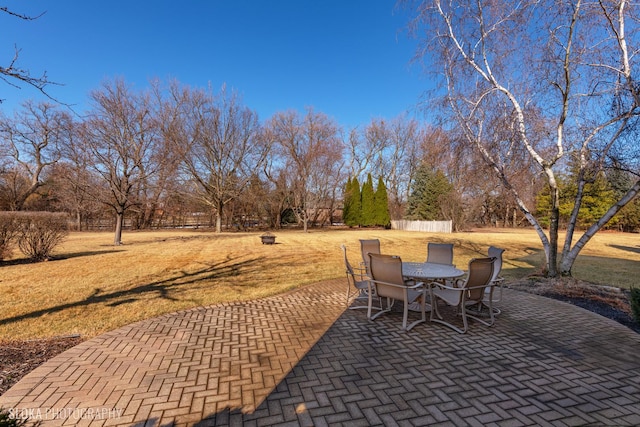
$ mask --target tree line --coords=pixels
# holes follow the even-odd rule
[[[79,230],[105,223],[115,227],[117,243],[126,220],[134,228],[180,226],[197,216],[217,229],[244,228],[257,222],[275,229],[285,222],[297,224],[304,228],[340,221],[344,183],[351,177],[362,179],[371,173],[380,178],[388,192],[389,214],[396,219],[403,216],[416,164],[438,140],[431,129],[421,128],[416,121],[401,117],[389,121],[377,119],[360,129],[352,129],[346,134],[333,118],[310,108],[304,112],[290,111],[280,112],[261,122],[255,112],[243,104],[237,95],[223,88],[217,94],[208,89],[186,87],[176,82],[153,82],[147,90],[135,91],[122,80],[109,81],[90,94],[91,108],[83,117],[76,117],[53,103],[28,101],[11,117],[0,115],[0,142],[2,149],[0,168],[0,211],[36,210],[65,211],[72,215]]]
[[[421,126],[416,120],[402,116],[389,120],[376,118],[361,128],[343,130],[333,118],[315,110],[279,112],[263,121],[231,91],[188,87],[174,81],[165,84],[155,80],[145,90],[135,91],[122,80],[108,81],[90,94],[91,109],[78,118],[56,104],[27,102],[11,117],[0,115],[0,143],[3,153],[0,165],[0,211],[40,210],[69,212],[79,230],[103,227],[115,230],[114,243],[121,244],[122,228],[180,227],[195,224],[214,227],[217,231],[246,229],[257,225],[271,229],[292,223],[304,229],[340,222],[353,226],[388,226],[391,219],[453,220],[456,230],[471,226],[522,226],[527,224],[516,203],[472,150],[450,150],[456,146],[455,135],[438,128]],[[537,175],[524,168],[518,172],[529,186],[522,186],[524,197],[539,202],[543,216],[545,187]],[[613,223],[629,228],[637,226],[637,214],[631,213]],[[354,210],[355,193],[363,207]],[[624,190],[624,181],[618,176],[617,186]],[[372,175],[378,180],[374,190]]]

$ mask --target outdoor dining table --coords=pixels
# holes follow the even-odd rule
[[[454,279],[462,276],[466,273],[452,265],[434,263],[418,262],[402,262],[402,273],[405,278],[423,282],[425,282],[425,286],[430,286],[431,281],[441,281],[449,279]],[[420,311],[419,303],[415,302],[409,305],[409,310],[416,311]],[[429,311],[431,308],[430,304],[426,304],[426,311]]]
[[[461,270],[452,265],[434,263],[418,262],[402,262],[402,268],[403,276],[410,279],[414,279],[420,281],[433,281],[450,279],[454,279],[464,275],[464,271]]]

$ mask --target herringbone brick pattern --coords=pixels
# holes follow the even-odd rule
[[[344,280],[332,280],[259,301],[195,309],[137,323],[86,342],[58,356],[28,375],[0,398],[0,406],[46,421],[42,425],[210,426],[368,426],[467,425],[471,426],[584,425],[640,426],[640,336],[612,321],[564,303],[514,291],[505,291],[502,314],[492,329],[475,323],[465,336],[437,324],[422,324],[407,332],[400,331],[401,313],[389,313],[370,323],[364,310],[344,310]]]

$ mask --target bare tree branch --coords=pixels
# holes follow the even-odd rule
[[[16,45],[13,57],[7,66],[0,66],[0,79],[12,87],[20,89],[22,83],[26,84],[35,88],[51,100],[59,103],[59,101],[49,94],[45,87],[49,85],[55,85],[60,86],[61,84],[49,80],[46,71],[39,77],[34,77],[28,69],[22,68],[18,65],[18,61],[21,50]],[[11,10],[7,7],[3,6],[0,11],[17,18],[27,21],[34,21],[42,16],[47,12],[44,12],[36,16],[31,16],[15,12]],[[4,100],[0,98],[0,104]]]

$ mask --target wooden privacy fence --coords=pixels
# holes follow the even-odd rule
[[[422,221],[400,220],[391,220],[391,228],[394,229],[406,231],[438,232],[443,233],[452,233],[452,220],[444,221]]]

